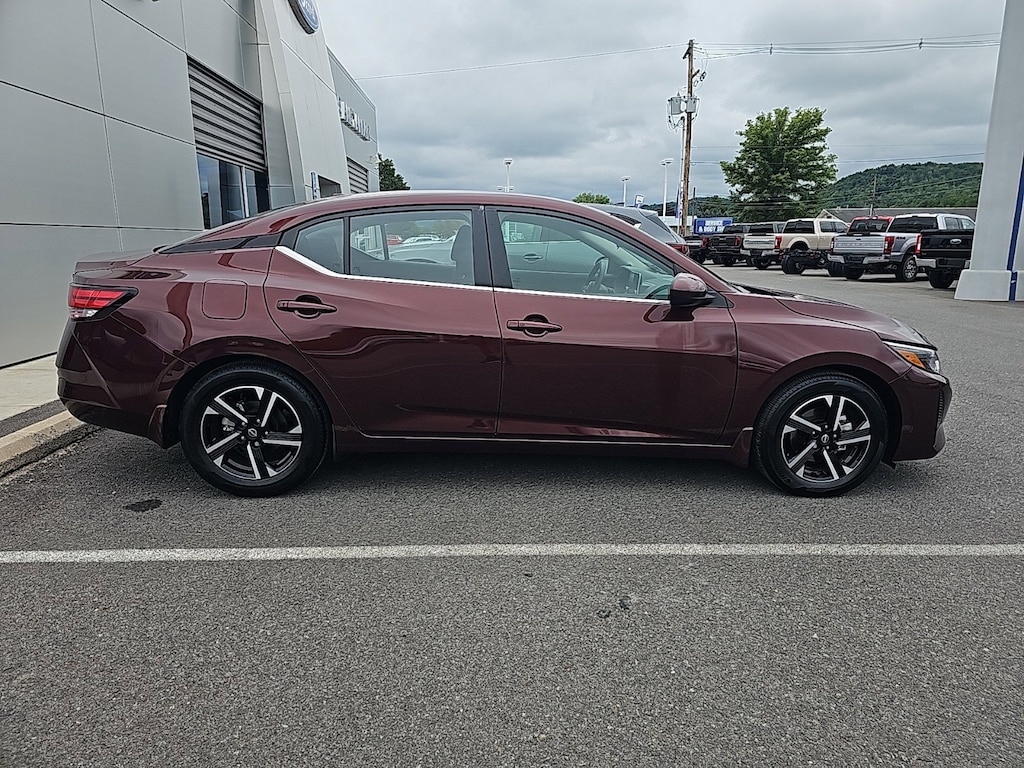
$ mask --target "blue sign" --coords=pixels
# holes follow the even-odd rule
[[[733,222],[732,217],[722,217],[718,218],[698,218],[694,220],[693,230],[694,234],[716,234],[721,232],[725,226]]]

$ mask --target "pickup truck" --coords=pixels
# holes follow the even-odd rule
[[[847,224],[841,220],[832,218],[798,218],[786,222],[781,233],[775,235],[774,249],[762,252],[761,256],[780,260],[783,271],[787,274],[800,274],[807,268],[824,268],[827,263],[827,250],[836,234],[846,232]]]
[[[774,262],[778,262],[779,258],[775,248],[775,235],[783,232],[786,222],[764,222],[751,225],[749,232],[744,237],[742,243],[742,251],[748,252],[748,260],[751,265],[762,270],[766,269]]]
[[[925,269],[930,284],[933,288],[944,289],[949,288],[959,277],[962,271],[970,266],[971,253],[974,233],[972,228],[935,230],[925,230],[918,235],[916,246],[918,265]]]
[[[857,233],[837,236],[833,241],[828,258],[830,263],[842,265],[843,275],[846,279],[857,280],[866,272],[879,273],[894,270],[897,281],[908,282],[916,279],[919,269],[917,258],[917,235],[925,230],[973,228],[973,221],[967,217],[955,214],[933,213],[914,213],[895,216],[884,232]]]
[[[742,223],[733,223],[724,226],[722,232],[708,235],[702,238],[702,245],[706,253],[715,264],[720,264],[724,266],[732,266],[737,262],[746,258],[746,254],[742,253],[743,238],[752,224]]]

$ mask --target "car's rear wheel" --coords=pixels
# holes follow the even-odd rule
[[[783,257],[781,265],[782,269],[785,274],[797,275],[802,274],[806,266],[802,260],[797,256],[791,255],[787,255]]]
[[[236,364],[212,371],[197,382],[183,402],[180,433],[183,451],[198,474],[214,486],[239,496],[272,496],[294,488],[314,473],[325,457],[328,441],[328,421],[315,395],[298,379],[273,367],[259,364]]]
[[[848,280],[858,280],[864,275],[864,270],[861,268],[844,267],[843,276]]]
[[[737,262],[733,257],[721,257],[720,262],[722,266],[731,267]]]
[[[948,289],[957,278],[955,273],[938,270],[928,270],[927,276],[929,283],[933,288],[944,289]]]
[[[770,258],[761,256],[758,256],[751,259],[753,266],[760,270],[764,270],[768,269],[771,263]]]
[[[768,400],[757,420],[754,433],[753,460],[760,472],[776,486],[793,494],[808,496],[833,496],[847,492],[865,480],[881,460],[887,446],[888,428],[885,408],[877,394],[862,381],[841,373],[825,372],[805,375],[786,384]]]
[[[832,277],[841,277],[844,273],[844,266],[842,263],[834,262],[829,262],[826,267],[829,275]]]
[[[900,282],[910,282],[916,280],[918,272],[918,267],[915,255],[912,253],[905,256],[898,267],[896,273],[896,280]]]

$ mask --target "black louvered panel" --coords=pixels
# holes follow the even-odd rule
[[[352,193],[361,193],[369,191],[369,173],[368,169],[358,164],[350,158],[347,158],[347,162],[350,184]]]
[[[266,170],[266,160],[261,103],[250,95],[195,61],[189,60],[189,77],[195,141],[198,153],[257,170]]]

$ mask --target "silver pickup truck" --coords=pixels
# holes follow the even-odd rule
[[[866,272],[878,273],[894,271],[897,281],[906,282],[915,280],[920,269],[927,265],[918,264],[916,249],[918,234],[924,230],[954,228],[969,228],[961,222],[969,222],[969,227],[973,229],[973,221],[968,217],[956,214],[934,213],[915,213],[895,216],[884,231],[854,233],[835,236],[829,254],[830,273],[835,274],[841,266],[844,278],[857,281]]]

